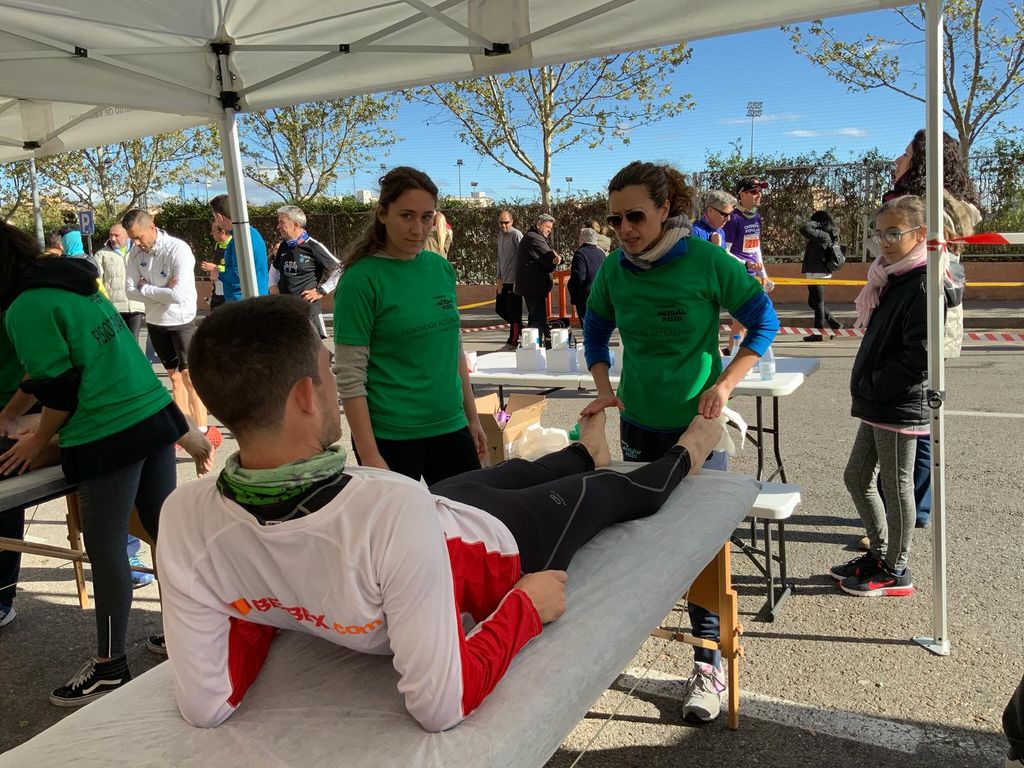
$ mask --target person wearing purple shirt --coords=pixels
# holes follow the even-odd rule
[[[761,243],[762,237],[762,220],[757,208],[761,200],[762,190],[767,188],[768,184],[755,177],[744,177],[737,186],[737,195],[739,204],[723,227],[727,250],[746,266],[748,273],[758,278],[761,282],[767,295],[775,286],[768,277],[764,265]],[[733,319],[729,337],[735,337],[743,332],[742,324]]]

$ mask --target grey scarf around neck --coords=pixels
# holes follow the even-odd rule
[[[622,245],[622,253],[628,261],[640,270],[649,270],[683,238],[689,236],[691,230],[690,219],[683,214],[669,218],[664,222],[662,236],[653,246],[646,250],[636,254],[631,253]]]

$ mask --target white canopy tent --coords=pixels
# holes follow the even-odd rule
[[[908,5],[905,0],[736,0],[727,7],[699,0],[327,0],[285,3],[262,0],[166,0],[142,5],[114,0],[95,0],[86,6],[78,0],[0,0],[0,162],[42,156],[215,121],[219,123],[245,296],[256,293],[235,118],[237,113],[348,95],[393,90],[734,33],[812,19]],[[941,0],[928,0],[929,239],[941,243]],[[939,402],[932,425],[936,603],[933,637],[924,642],[935,652],[949,652],[946,634],[942,410]],[[929,259],[931,378],[931,390],[943,391],[940,245]]]

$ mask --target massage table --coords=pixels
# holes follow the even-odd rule
[[[729,538],[740,521],[749,513],[759,488],[750,476],[708,471],[683,481],[660,512],[648,518],[608,528],[581,550],[568,569],[567,612],[520,652],[496,688],[467,720],[445,733],[429,734],[406,712],[390,657],[362,655],[298,632],[282,632],[274,641],[266,664],[235,714],[217,729],[193,729],[181,719],[174,698],[171,664],[161,664],[118,690],[86,706],[24,744],[0,756],[0,768],[233,768],[373,766],[402,768],[541,767],[630,661],[702,571],[707,575],[700,604],[714,603],[709,594],[725,602],[707,607],[723,612],[723,650],[729,661],[734,706],[738,699],[736,603],[728,577]],[[662,630],[660,635],[678,637],[678,633]]]

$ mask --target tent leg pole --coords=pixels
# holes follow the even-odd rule
[[[944,455],[944,413],[945,383],[943,350],[945,318],[943,292],[943,277],[945,270],[945,250],[943,226],[943,36],[943,0],[928,0],[926,16],[926,157],[927,175],[926,186],[928,249],[927,281],[928,299],[929,403],[931,407],[930,434],[932,453],[931,479],[932,497],[933,564],[933,583],[932,636],[915,638],[916,642],[936,655],[945,656],[950,653],[947,623]]]
[[[245,299],[257,296],[258,292],[250,231],[246,196],[241,171],[242,166],[238,138],[236,112],[230,108],[225,108],[220,124],[220,132],[226,180],[233,226],[232,235],[234,240],[242,295]]]
[[[38,190],[37,173],[35,158],[33,157],[29,159],[29,176],[35,228],[35,234],[41,251],[45,250],[45,243],[41,210]]]
[[[232,224],[232,231],[241,291],[243,298],[251,298],[259,295],[248,214],[247,200],[244,185],[236,116],[239,105],[237,94],[233,89],[235,79],[230,67],[230,45],[217,44],[211,47],[217,55],[223,112],[220,121],[220,136]]]

